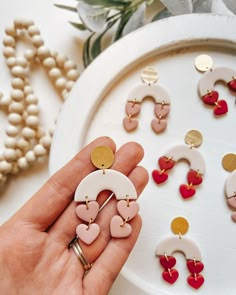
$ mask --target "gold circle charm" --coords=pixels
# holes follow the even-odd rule
[[[174,234],[179,235],[183,235],[188,231],[189,225],[188,221],[183,217],[177,217],[174,219],[173,220],[171,224],[171,229]]]
[[[102,169],[106,169],[111,167],[114,161],[114,154],[110,147],[106,146],[98,146],[92,151],[91,156],[91,160],[93,164],[96,168]]]
[[[146,69],[145,67],[141,73],[141,80],[145,83],[150,84],[148,85],[156,83],[158,79],[158,74],[155,68],[151,67],[147,67]]]
[[[192,130],[188,131],[185,137],[185,143],[191,146],[196,147],[200,146],[202,142],[202,134],[197,130]]]
[[[213,64],[213,60],[209,55],[203,54],[198,56],[195,59],[195,66],[199,71],[204,72],[208,71],[208,70],[212,69]]]
[[[223,168],[227,171],[232,172],[235,170],[236,170],[236,154],[231,153],[224,155],[224,157],[222,159],[222,164]]]

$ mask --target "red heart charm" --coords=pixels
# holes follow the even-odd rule
[[[161,265],[167,270],[167,269],[171,269],[176,263],[176,261],[175,257],[171,256],[167,256],[167,257],[163,255],[164,256],[160,256],[159,259]]]
[[[215,106],[214,109],[214,113],[217,117],[218,116],[222,115],[228,112],[228,108],[227,104],[225,100],[219,100]]]
[[[199,185],[201,184],[203,180],[201,176],[197,171],[191,170],[190,170],[187,175],[188,184]]]
[[[236,79],[233,80],[228,83],[229,88],[233,91],[236,91]]]
[[[173,269],[168,270],[170,271],[163,271],[162,276],[164,280],[170,284],[176,283],[175,282],[178,278],[179,275],[177,270]]]
[[[179,190],[181,194],[184,199],[187,199],[193,196],[196,192],[196,190],[192,187],[188,186],[190,185],[183,184],[181,186],[180,184]]]
[[[215,105],[216,101],[217,102],[219,95],[217,91],[211,91],[210,93],[203,96],[202,98],[205,104],[211,105]]]
[[[175,163],[176,162],[172,160],[164,156],[162,157],[160,157],[158,161],[158,163],[162,171],[164,168],[164,170],[168,170],[174,167]]]
[[[197,276],[196,274],[196,277],[192,275],[190,275],[187,279],[189,285],[195,289],[199,289],[202,285],[204,282],[204,277],[202,275],[198,274]]]
[[[160,184],[164,182],[168,179],[168,174],[164,172],[162,172],[158,170],[153,170],[152,175],[152,176],[154,180],[157,184]]]
[[[196,274],[194,273],[199,274],[204,268],[204,264],[200,261],[188,260],[187,262],[187,266],[189,270],[192,274]]]

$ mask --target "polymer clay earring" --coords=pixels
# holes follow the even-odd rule
[[[225,67],[220,67],[212,68],[213,64],[213,61],[211,57],[207,55],[199,55],[195,60],[195,65],[198,70],[202,72],[205,72],[199,81],[198,86],[198,91],[200,96],[205,104],[209,105],[214,106],[213,111],[215,116],[220,116],[228,112],[228,106],[226,101],[222,99],[219,99],[219,94],[215,89],[214,91],[214,86],[217,81],[221,81],[225,82],[230,90],[236,92],[236,71],[232,69]]]
[[[156,118],[152,120],[151,125],[154,132],[158,134],[165,130],[167,126],[167,122],[166,118],[169,113],[170,109],[170,98],[168,93],[164,87],[156,83],[158,79],[158,75],[155,69],[151,67],[147,67],[142,71],[141,75],[141,79],[143,82],[143,84],[135,86],[129,93],[125,109],[127,116],[123,120],[123,125],[125,130],[129,132],[135,130],[138,126],[138,120],[134,117],[139,114],[141,110],[141,104],[143,100],[147,97],[153,98],[155,103],[154,112]]]
[[[184,254],[186,259],[186,264],[190,274],[187,279],[188,284],[195,289],[199,289],[204,282],[204,277],[200,274],[204,268],[204,265],[201,261],[201,254],[199,249],[195,242],[189,238],[183,235],[188,231],[189,226],[188,222],[185,218],[181,217],[177,217],[172,221],[171,226],[172,231],[175,235],[166,238],[159,243],[156,249],[155,254],[159,257],[159,261],[164,270],[162,273],[162,277],[166,282],[170,284],[174,284],[179,277],[179,273],[174,267],[176,263],[176,259],[173,255],[174,252],[180,252]]]
[[[154,180],[158,185],[167,181],[168,177],[168,171],[172,169],[179,160],[184,159],[188,161],[190,165],[190,169],[187,175],[188,184],[180,184],[179,190],[183,198],[186,199],[191,198],[196,192],[195,186],[197,186],[201,184],[203,180],[203,176],[205,172],[205,162],[203,156],[198,150],[194,149],[202,144],[202,136],[200,132],[196,130],[190,130],[185,137],[185,141],[186,145],[183,144],[174,146],[167,151],[164,155],[158,159],[160,170],[153,170],[152,175]]]
[[[106,146],[98,146],[91,152],[91,161],[95,167],[99,169],[87,175],[79,184],[75,192],[74,201],[79,203],[75,210],[77,216],[86,223],[77,225],[76,232],[78,238],[88,245],[94,242],[100,233],[100,226],[95,222],[98,214],[113,196],[115,196],[117,200],[117,210],[119,214],[113,216],[110,222],[110,228],[111,236],[117,238],[123,238],[129,236],[132,231],[132,227],[128,222],[138,214],[139,208],[138,202],[133,201],[137,199],[137,193],[135,187],[128,177],[121,173],[115,170],[109,169],[112,165],[114,160],[114,155],[112,150]],[[108,190],[112,192],[110,196],[100,208],[97,199],[98,194],[104,190]]]
[[[226,171],[231,172],[226,181],[225,186],[225,191],[227,203],[231,208],[236,209],[236,154],[231,153],[225,155],[222,160],[222,165]],[[233,212],[231,215],[232,220],[235,222],[236,222],[236,212]]]

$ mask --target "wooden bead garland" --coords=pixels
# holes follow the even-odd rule
[[[28,168],[40,158],[47,155],[50,148],[54,127],[53,125],[47,132],[42,129],[39,118],[39,108],[38,99],[29,83],[30,68],[32,63],[37,63],[42,65],[46,70],[53,84],[60,94],[63,100],[66,99],[75,82],[79,76],[76,64],[60,53],[50,51],[45,45],[39,30],[33,21],[25,19],[15,19],[13,25],[5,29],[6,35],[3,40],[4,49],[3,54],[12,76],[10,97],[3,96],[0,91],[0,107],[4,108],[8,113],[8,125],[5,131],[6,137],[4,143],[5,149],[0,152],[0,185],[6,182],[8,176],[19,172]],[[22,37],[26,36],[32,41],[33,49],[25,49],[23,56],[16,56],[16,43]]]

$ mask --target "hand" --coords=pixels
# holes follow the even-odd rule
[[[27,295],[47,295],[81,294],[98,295],[107,294],[114,281],[129,255],[138,237],[141,227],[141,216],[136,216],[130,223],[132,227],[132,233],[128,238],[116,239],[110,237],[109,226],[109,221],[116,211],[116,200],[112,199],[99,214],[96,220],[101,228],[101,232],[96,240],[89,246],[79,241],[83,252],[89,262],[93,262],[93,266],[85,277],[83,267],[72,249],[68,249],[68,245],[75,235],[75,229],[79,222],[75,214],[75,203],[72,197],[78,184],[84,177],[95,169],[90,161],[90,154],[94,147],[101,145],[109,146],[115,151],[115,143],[109,138],[103,137],[97,139],[87,146],[66,165],[46,182],[44,186],[10,219],[0,227],[0,286],[1,294],[8,295],[20,294]],[[138,194],[142,192],[148,180],[148,174],[144,168],[137,166],[143,157],[143,149],[136,143],[127,143],[115,152],[115,160],[112,168],[119,171],[128,176],[135,186]],[[104,192],[98,195],[97,201],[101,205],[109,194]]]

